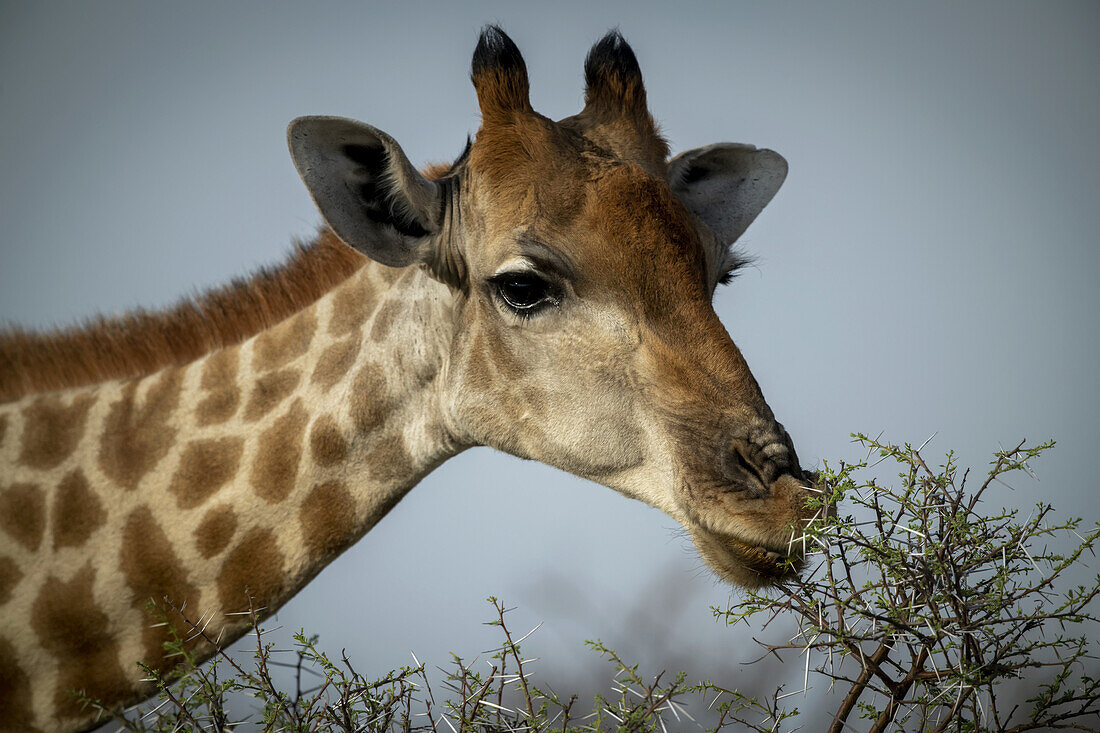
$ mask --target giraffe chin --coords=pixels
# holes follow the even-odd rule
[[[700,555],[710,568],[723,580],[732,584],[753,589],[777,584],[795,577],[803,565],[803,559],[800,553],[785,546],[770,546],[751,543],[729,534],[719,533],[699,527],[691,527],[689,532]]]

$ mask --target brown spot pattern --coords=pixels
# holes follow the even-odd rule
[[[178,431],[167,423],[178,407],[182,381],[182,371],[174,368],[163,372],[147,391],[143,404],[138,405],[136,395],[140,381],[135,379],[124,386],[122,396],[111,406],[104,426],[99,453],[99,465],[106,475],[124,488],[133,490],[141,479],[168,453]]]
[[[247,533],[241,541],[227,556],[222,566],[218,579],[219,600],[224,614],[249,610],[249,599],[257,610],[270,604],[278,599],[283,590],[283,557],[277,546],[272,529],[254,528]]]
[[[383,304],[373,318],[370,336],[371,340],[377,343],[383,341],[389,333],[393,323],[397,316],[402,310],[401,302],[395,298],[389,298]]]
[[[76,469],[65,476],[59,484],[53,498],[51,513],[53,544],[54,548],[82,546],[95,530],[105,522],[106,514],[100,501],[91,489],[85,476],[80,469]]]
[[[223,438],[198,440],[190,442],[183,450],[179,466],[172,478],[169,489],[177,498],[177,505],[181,508],[190,508],[200,504],[229,481],[237,472],[244,442],[240,437],[225,437]]]
[[[326,392],[349,372],[360,349],[360,340],[352,337],[328,346],[322,354],[311,376],[311,383],[320,387]]]
[[[373,289],[366,272],[361,272],[354,277],[347,280],[334,292],[333,299],[332,313],[328,327],[329,334],[338,337],[345,336],[361,329],[373,309]]]
[[[72,691],[80,691],[109,705],[125,702],[130,696],[130,687],[119,661],[119,644],[112,632],[108,617],[97,604],[93,594],[95,569],[89,562],[67,582],[51,576],[47,579],[33,605],[31,625],[42,647],[57,659],[59,674],[54,694],[54,707],[61,717],[76,717],[87,713],[83,705],[72,695]]]
[[[306,310],[288,319],[259,335],[254,343],[253,368],[259,371],[270,371],[281,368],[307,351],[317,327],[315,314],[310,310]]]
[[[302,445],[307,419],[307,414],[299,397],[292,403],[291,407],[260,435],[259,442],[250,477],[252,485],[257,495],[271,502],[283,501],[293,488],[302,452]]]
[[[237,517],[231,506],[224,505],[208,511],[194,533],[196,546],[200,554],[207,559],[214,557],[225,549],[232,537],[237,525]]]
[[[355,504],[353,498],[343,483],[338,481],[331,481],[314,486],[303,502],[300,509],[300,518],[303,540],[309,552],[315,557],[325,557],[334,555],[344,549],[352,540],[355,527]]]
[[[12,644],[6,639],[0,636],[0,709],[4,718],[0,723],[7,731],[33,731],[34,716],[33,711],[33,690],[30,684],[29,677],[19,664],[19,658]]]
[[[266,415],[291,394],[298,383],[301,376],[298,371],[291,369],[284,369],[261,376],[256,380],[243,416],[246,421],[253,422]]]
[[[84,394],[75,397],[70,405],[65,405],[60,397],[52,395],[37,398],[23,411],[24,423],[21,453],[19,459],[23,464],[42,470],[57,466],[74,451],[84,432],[88,412],[95,400],[94,395]]]
[[[413,475],[412,458],[406,448],[403,437],[399,434],[388,434],[383,436],[368,450],[366,462],[369,467],[370,475],[373,480],[382,483],[389,484],[406,480]]]
[[[347,444],[334,418],[328,414],[324,414],[315,421],[311,429],[310,438],[311,453],[315,462],[322,467],[332,466],[345,460],[348,448]]]
[[[204,361],[201,386],[206,391],[206,395],[200,402],[196,411],[197,421],[200,426],[219,424],[226,421],[234,415],[240,403],[240,390],[237,384],[237,378],[239,363],[239,349],[235,347],[217,351]]]
[[[0,491],[0,526],[8,535],[31,551],[37,550],[41,542],[46,523],[45,496],[40,487],[34,484],[20,483]]]
[[[4,605],[10,598],[12,591],[22,578],[23,573],[12,559],[7,557],[0,557],[0,606]]]
[[[367,362],[355,377],[351,399],[351,413],[357,430],[361,433],[369,433],[381,426],[392,411],[391,401],[387,394],[386,383],[380,367],[376,363]]]
[[[169,628],[155,625],[164,620],[160,615],[167,612],[167,621],[175,626],[179,632],[185,633],[187,629],[176,612],[168,612],[165,599],[181,609],[184,603],[194,607],[198,594],[194,586],[190,583],[181,563],[167,537],[147,507],[140,507],[129,514],[123,529],[120,563],[127,585],[132,590],[132,605],[143,611],[145,618],[142,631],[144,644],[144,662],[156,668],[169,666],[164,657],[163,643],[171,638]],[[152,610],[148,607],[151,602],[157,610]]]

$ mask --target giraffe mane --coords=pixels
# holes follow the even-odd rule
[[[362,267],[368,260],[341,241],[326,228],[309,244],[297,242],[288,258],[279,265],[262,267],[250,275],[192,296],[186,296],[162,310],[136,309],[120,316],[95,316],[78,325],[33,332],[16,326],[0,330],[0,403],[12,401],[28,394],[78,387],[99,382],[146,375],[166,367],[187,363],[218,349],[241,342],[310,305]]]

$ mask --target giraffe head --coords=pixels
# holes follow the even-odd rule
[[[451,322],[437,324],[447,352],[438,382],[445,419],[458,444],[493,447],[586,477],[666,511],[686,528],[704,559],[724,579],[752,587],[784,577],[792,533],[806,513],[804,480],[791,440],[776,421],[745,361],[711,306],[713,291],[741,262],[730,247],[776,192],[786,175],[786,161],[771,151],[721,142],[671,158],[647,108],[642,77],[633,52],[616,32],[594,45],[585,63],[585,106],[579,114],[554,122],[531,109],[526,68],[516,45],[498,28],[485,29],[473,57],[472,73],[483,121],[474,141],[450,169],[432,180],[417,171],[391,136],[354,120],[318,117],[296,119],[287,133],[295,163],[329,225],[345,243],[388,267],[418,266],[449,287],[455,301]]]

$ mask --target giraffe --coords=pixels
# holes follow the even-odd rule
[[[531,108],[526,65],[513,41],[491,25],[477,41],[471,73],[483,120],[455,163],[418,172],[392,136],[360,122],[332,117],[299,117],[287,129],[291,157],[326,222],[317,239],[282,266],[158,313],[141,312],[55,333],[8,332],[0,345],[0,730],[82,730],[97,722],[73,691],[120,707],[153,693],[136,662],[169,671],[163,615],[189,608],[223,644],[245,634],[250,607],[270,615],[382,518],[417,482],[448,458],[473,446],[487,446],[558,467],[661,509],[683,525],[705,562],[724,580],[751,587],[774,582],[797,570],[801,554],[789,541],[806,514],[808,491],[791,439],[772,413],[746,362],[711,307],[713,293],[744,261],[731,246],[776,193],[786,174],[786,161],[771,151],[725,142],[670,156],[648,109],[637,57],[616,31],[594,44],[585,61],[585,105],[580,113],[554,122]],[[193,641],[198,658],[212,654],[209,643]]]

